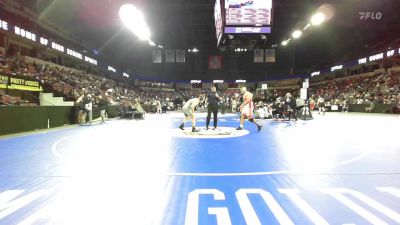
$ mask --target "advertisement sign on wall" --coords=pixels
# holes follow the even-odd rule
[[[7,89],[21,90],[28,91],[39,91],[39,92],[43,90],[41,85],[39,81],[35,80],[34,78],[30,78],[21,76],[14,76],[0,75],[0,88]]]

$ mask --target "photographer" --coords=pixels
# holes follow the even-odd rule
[[[296,100],[292,97],[291,93],[287,93],[285,97],[285,103],[288,119],[290,121],[292,117],[297,121],[297,109]]]
[[[284,113],[284,105],[281,97],[277,97],[272,107],[273,107],[273,118],[275,119],[279,119],[279,118],[283,119]]]

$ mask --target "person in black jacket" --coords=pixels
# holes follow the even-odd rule
[[[87,114],[86,114],[84,98],[86,97],[83,95],[82,95],[76,100],[76,104],[78,107],[79,112],[78,115],[78,123],[81,125],[85,123]]]
[[[211,92],[209,93],[207,97],[208,105],[208,112],[206,124],[206,128],[208,131],[211,118],[211,114],[213,114],[213,120],[214,118],[213,126],[214,124],[214,129],[217,129],[218,113],[219,107],[219,103],[222,99],[218,94],[216,90],[216,87],[213,86],[211,89]]]
[[[106,110],[109,103],[107,99],[101,95],[99,95],[98,98],[98,107],[100,111],[100,115],[103,123],[105,122],[106,116]]]
[[[285,104],[287,112],[289,122],[291,119],[292,116],[297,122],[297,110],[296,99],[289,93],[287,93],[285,97]]]

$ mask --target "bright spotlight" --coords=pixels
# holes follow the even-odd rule
[[[287,42],[286,40],[281,43],[282,46],[286,46],[288,44],[288,40]]]
[[[297,30],[293,32],[292,35],[293,38],[296,39],[300,38],[302,34],[302,31],[298,30]]]
[[[324,14],[320,12],[319,12],[315,14],[311,17],[311,23],[313,26],[317,26],[321,24],[325,21],[326,18]]]
[[[200,51],[196,48],[195,48],[191,51],[195,53],[199,52]]]
[[[153,41],[149,40],[149,45],[153,46],[157,46],[156,45]]]
[[[128,27],[139,39],[146,40],[150,40],[150,31],[146,23],[143,15],[134,5],[130,4],[124,4],[126,5],[122,5],[119,11],[119,15],[121,19],[127,28]]]

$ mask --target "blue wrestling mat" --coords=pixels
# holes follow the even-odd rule
[[[317,116],[314,120],[293,122],[263,121],[264,127],[260,133],[253,124],[246,122],[244,131],[235,131],[239,124],[237,116],[232,115],[219,118],[219,131],[202,131],[197,134],[190,133],[190,122],[184,131],[177,129],[182,118],[182,114],[150,115],[143,121],[116,120],[90,126],[68,128],[55,131],[0,138],[0,225],[107,225],[133,224],[142,225],[281,225],[336,224],[344,225],[389,224],[400,224],[400,120],[399,116],[329,113],[325,116]],[[202,116],[197,123],[199,128],[206,126]]]

